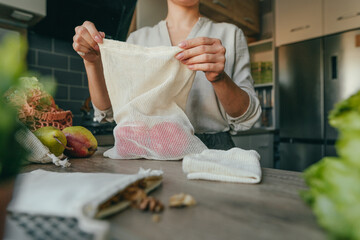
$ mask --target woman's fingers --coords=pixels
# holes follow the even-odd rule
[[[188,49],[193,48],[197,46],[206,45],[211,45],[215,43],[217,42],[215,41],[220,41],[219,39],[203,37],[197,37],[199,38],[195,38],[183,41],[178,44],[179,47],[184,49]]]
[[[74,37],[74,41],[78,43],[79,43],[80,39],[84,39],[91,48],[97,51],[99,51],[99,48],[97,42],[94,41],[94,40],[87,29],[83,26],[79,26],[75,28],[76,34]]]
[[[189,59],[182,60],[181,62],[188,65],[202,63],[210,63],[225,62],[225,56],[217,54],[204,54],[200,55],[193,57]]]
[[[191,39],[181,42],[178,46],[184,49],[182,52],[178,53],[175,57],[183,63],[187,65],[189,69],[196,71],[201,71],[205,72],[207,79],[212,82],[217,80],[223,75],[224,71],[225,64],[226,58],[225,56],[226,50],[219,39],[203,37]]]
[[[88,31],[92,37],[93,40],[98,43],[102,43],[103,42],[102,39],[103,38],[93,23],[89,21],[85,21],[82,26],[84,26]]]
[[[84,45],[83,43],[79,43],[81,39],[85,40],[91,48],[99,52],[99,48],[98,43],[102,43],[103,41],[103,37],[106,34],[98,32],[93,23],[89,22],[90,21],[85,21],[82,26],[78,26],[74,29],[76,33],[74,37],[74,42]]]
[[[80,35],[76,34],[73,38],[73,42],[79,45],[81,45],[89,49],[87,50],[90,51],[93,47],[89,45],[89,43]]]
[[[185,50],[179,53],[175,56],[178,60],[183,60],[187,59],[203,54],[207,53],[209,54],[213,54],[217,52],[217,48],[216,48],[211,45],[202,45],[189,49]]]
[[[77,53],[78,51],[79,55],[83,56],[85,54],[91,51],[92,50],[88,47],[87,47],[75,42],[73,42],[73,48]]]
[[[188,65],[188,68],[195,71],[213,72],[222,72],[224,68],[224,64],[218,63],[199,63],[201,64],[196,64]]]
[[[95,62],[99,59],[100,53],[98,43],[102,43],[106,33],[97,31],[96,27],[95,26],[92,22],[86,21],[80,26],[75,27],[75,34],[73,38],[73,47],[76,52],[85,60],[89,62]]]

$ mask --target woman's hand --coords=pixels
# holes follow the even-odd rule
[[[211,82],[214,82],[223,79],[224,75],[225,60],[225,54],[226,50],[219,39],[203,37],[198,37],[200,38],[196,38],[180,42],[178,46],[185,50],[179,53],[175,57],[183,63],[187,65],[189,69],[199,71],[204,71],[207,79]]]
[[[75,29],[75,33],[76,33],[73,38],[73,49],[86,61],[91,62],[89,63],[94,63],[100,59],[100,53],[98,43],[102,43],[105,36],[106,35],[102,32],[98,32],[98,31],[93,23],[89,21],[85,21],[81,26],[77,26]]]

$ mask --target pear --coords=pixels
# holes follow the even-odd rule
[[[45,146],[49,148],[50,152],[54,154],[56,156],[60,156],[64,151],[66,147],[67,143],[66,137],[65,136],[63,132],[59,129],[55,127],[49,126],[45,127],[44,127],[37,129],[34,133],[34,134]]]
[[[96,139],[90,131],[84,127],[80,126],[70,126],[72,127],[67,127],[62,130],[66,137],[67,141],[67,148],[64,153],[68,156],[71,157],[89,157],[95,153],[97,149],[98,144]]]

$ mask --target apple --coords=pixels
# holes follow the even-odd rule
[[[137,122],[130,122],[117,126],[114,131],[115,132],[116,148],[119,155],[124,158],[134,158],[134,157],[138,158],[143,157],[147,155],[148,139],[148,129],[147,125],[143,122],[135,121]]]
[[[84,127],[80,126],[73,126],[62,129],[64,130],[61,131],[65,134],[67,142],[67,147],[64,152],[65,155],[69,157],[80,157],[86,158],[84,157],[89,157],[94,154],[97,150],[97,148],[98,144],[96,139],[90,131]]]
[[[187,149],[188,141],[188,135],[182,127],[178,123],[170,122],[161,122],[154,125],[150,130],[150,148],[161,157],[165,157],[172,158],[183,155],[185,150]]]

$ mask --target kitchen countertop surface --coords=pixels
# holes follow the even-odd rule
[[[176,209],[165,208],[164,212],[160,214],[160,222],[153,222],[151,213],[130,208],[107,219],[111,224],[110,239],[152,239],[156,240],[167,239],[262,239],[326,239],[326,235],[318,225],[314,216],[310,209],[299,197],[299,191],[306,188],[300,173],[273,169],[263,169],[263,179],[261,183],[255,185],[247,184],[215,182],[198,180],[187,180],[185,175],[182,171],[181,161],[124,160],[116,160],[103,158],[102,154],[105,148],[100,148],[96,154],[88,159],[71,159],[72,166],[66,169],[57,167],[51,164],[32,164],[25,167],[24,172],[35,170],[39,168],[50,171],[65,172],[102,172],[132,174],[137,172],[141,168],[160,169],[164,171],[163,185],[150,194],[163,202],[167,207],[169,197],[174,194],[182,192],[191,194],[199,204],[188,208]]]
[[[266,134],[270,134],[275,133],[279,130],[271,128],[251,128],[251,129],[243,131],[240,131],[233,135],[231,136],[240,136],[249,135]]]

